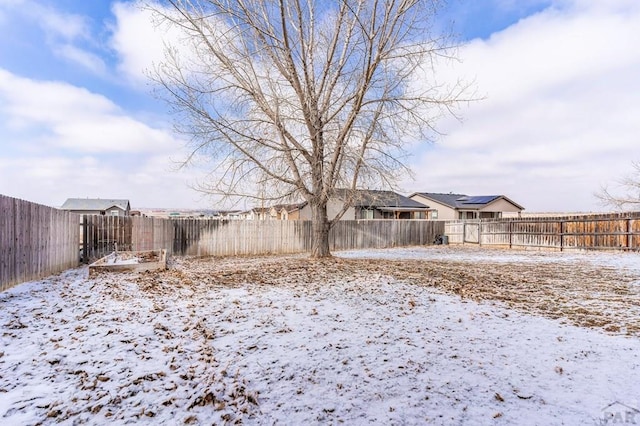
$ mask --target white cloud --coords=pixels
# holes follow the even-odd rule
[[[183,71],[187,69],[195,69],[201,66],[206,72],[210,72],[212,59],[206,60],[207,55],[199,56],[198,50],[203,46],[194,46],[194,39],[177,25],[173,25],[158,16],[158,11],[170,16],[176,12],[165,8],[160,4],[150,4],[155,12],[146,7],[140,6],[140,2],[119,2],[113,4],[112,11],[116,18],[116,23],[112,26],[111,48],[115,51],[118,58],[118,71],[133,84],[150,83],[149,76],[154,74],[154,67],[166,62],[166,53],[168,49],[177,54],[181,63],[186,64]],[[223,27],[224,23],[219,22],[214,27],[220,34],[224,34]]]
[[[3,69],[0,64],[0,193],[50,205],[59,205],[68,197],[130,198],[135,207],[183,207],[212,206],[211,201],[190,188],[204,172],[196,167],[178,171],[172,158],[181,159],[186,157],[185,143],[174,136],[166,117],[139,110],[134,114],[120,106],[131,100],[132,94],[118,97],[123,89],[121,84],[116,92],[109,92],[109,86],[102,85],[94,91],[63,81],[33,80]],[[43,49],[50,48],[55,55],[77,64],[97,75],[106,76],[107,68],[103,59],[81,46],[100,47],[87,25],[96,23],[37,4],[31,0],[12,1],[0,0],[0,9],[27,25],[31,22],[38,35],[44,29]],[[151,51],[155,48],[162,53],[162,46],[156,37],[140,40],[133,21],[129,36],[140,41],[133,55]],[[128,77],[135,76],[136,82],[146,81],[146,77],[132,66],[125,72]],[[154,28],[150,21],[139,20],[140,27]]]
[[[426,149],[416,157],[417,181],[403,186],[418,191],[446,191],[474,193],[503,193],[533,211],[550,210],[595,210],[601,208],[592,194],[604,183],[613,180],[631,166],[630,161],[639,157],[636,141],[640,126],[640,51],[634,47],[634,40],[640,39],[640,1],[557,1],[555,6],[523,20],[486,40],[474,40],[460,52],[463,65],[447,70],[453,75],[463,75],[476,79],[479,92],[488,95],[485,100],[470,105],[463,114],[466,120],[461,124],[450,120],[441,124],[447,134],[436,148]]]
[[[162,61],[164,57],[164,48],[163,39],[169,37],[165,28],[158,27],[153,23],[152,14],[149,10],[144,9],[136,2],[114,3],[113,12],[116,18],[116,24],[112,30],[113,34],[111,41],[112,48],[116,51],[120,61],[118,67],[120,73],[135,83],[144,83],[148,82],[147,74],[154,65]]]
[[[211,206],[207,199],[203,199],[199,194],[188,188],[188,183],[196,178],[193,171],[176,172],[168,173],[168,165],[165,156],[150,157],[132,167],[122,167],[112,162],[105,162],[102,157],[87,156],[76,158],[57,156],[14,157],[5,159],[0,152],[0,176],[21,176],[18,180],[0,179],[0,194],[26,199],[30,201],[52,206],[59,206],[68,198],[78,197],[103,198],[129,198],[133,208],[156,207],[180,207]]]
[[[108,98],[62,82],[41,82],[19,77],[0,69],[0,110],[8,124],[15,130],[26,129],[36,127],[41,129],[38,140],[47,142],[51,147],[71,149],[77,152],[161,152],[168,153],[179,147],[181,143],[173,138],[168,131],[152,128],[145,124],[130,117]]]
[[[90,26],[84,17],[78,15],[62,13],[54,9],[33,2],[29,2],[24,6],[26,11],[37,21],[39,25],[49,33],[50,37],[70,41],[81,38],[90,38]]]
[[[93,40],[91,22],[87,17],[75,14],[62,12],[57,9],[33,0],[1,0],[0,5],[0,24],[6,24],[9,20],[24,28],[25,33],[30,33],[32,28],[39,28],[45,34],[44,42],[51,50],[53,54],[101,76],[105,75],[106,65],[102,58],[79,45],[83,44],[91,46],[100,45]]]
[[[130,198],[136,207],[191,207],[210,204],[187,185],[203,172],[195,168],[177,172],[171,157],[181,158],[184,154],[184,142],[176,139],[168,129],[153,128],[129,115],[106,97],[62,82],[42,82],[19,77],[0,69],[0,189],[0,193],[53,206],[59,205],[68,197]]]
[[[107,68],[102,58],[97,55],[77,47],[71,44],[63,44],[54,48],[54,52],[55,54],[79,65],[96,75],[108,77]]]
[[[600,209],[592,193],[630,171],[631,161],[640,159],[636,141],[640,128],[640,52],[633,43],[640,38],[640,3],[636,0],[556,0],[548,9],[520,21],[486,40],[474,40],[460,51],[461,65],[445,69],[443,73],[477,80],[478,92],[488,97],[465,108],[463,124],[450,119],[439,124],[446,135],[437,146],[415,149],[416,182],[404,182],[406,191],[466,192],[472,194],[503,193],[532,211],[555,210],[571,211]],[[135,206],[191,206],[202,202],[184,181],[196,182],[199,171],[190,168],[183,173],[171,173],[170,155],[179,158],[184,145],[163,128],[155,128],[132,116],[107,97],[67,83],[29,80],[0,69],[0,192],[8,195],[35,194],[28,199],[55,205],[72,196],[130,197]],[[128,2],[115,2],[112,9],[116,19],[110,42],[117,56],[120,75],[136,85],[148,82],[144,72],[163,59],[162,36],[178,42],[179,38],[153,26],[149,13]],[[82,41],[91,43],[90,29],[85,19],[41,7],[27,13],[34,1],[0,0],[0,6],[23,10],[48,33],[48,43],[55,53],[99,75],[105,73],[106,65],[101,58],[80,47]],[[508,10],[517,4],[511,0],[492,0]],[[161,191],[153,182],[162,179]],[[6,176],[25,176],[14,180]]]

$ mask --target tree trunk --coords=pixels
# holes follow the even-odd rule
[[[326,203],[311,203],[312,219],[312,229],[313,227],[312,240],[311,257],[316,258],[330,257],[331,255],[329,245],[329,234],[330,226],[327,214],[327,208]]]

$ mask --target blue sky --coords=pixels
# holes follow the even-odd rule
[[[443,71],[473,81],[485,100],[461,107],[462,122],[448,117],[438,124],[445,135],[433,145],[414,145],[409,161],[417,177],[400,183],[406,192],[457,192],[475,195],[503,193],[531,211],[595,211],[604,209],[593,195],[602,185],[612,185],[632,170],[631,161],[640,160],[640,51],[633,42],[640,39],[640,2],[633,0],[450,0],[440,23],[444,29],[449,24],[466,44],[459,51],[460,62]],[[206,173],[196,168],[177,170],[177,162],[185,153],[184,143],[172,131],[164,103],[154,98],[144,72],[159,56],[162,48],[146,15],[128,1],[31,0],[0,0],[0,113],[0,193],[58,207],[68,197],[129,198],[133,207],[213,208],[213,201],[190,188]]]

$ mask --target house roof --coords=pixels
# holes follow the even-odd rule
[[[285,210],[289,213],[302,209],[307,203],[308,202],[301,202],[303,203],[287,204],[282,204],[276,205],[275,204],[274,209],[280,212],[284,209]]]
[[[61,209],[66,210],[89,211],[100,211],[107,210],[113,207],[116,207],[125,211],[131,207],[128,199],[101,199],[79,198],[68,198],[62,206]]]
[[[262,213],[269,213],[271,209],[271,207],[255,207],[250,210],[247,212]]]
[[[448,206],[452,208],[457,208],[458,204],[456,200],[466,195],[462,194],[456,194],[450,193],[446,194],[442,193],[426,193],[420,192],[411,195],[418,195],[423,197]]]
[[[456,194],[450,193],[446,194],[442,193],[433,193],[419,192],[411,195],[418,195],[420,196],[448,206],[455,209],[479,209],[499,199],[503,199],[524,211],[524,208],[503,195],[490,195],[470,196],[463,194]]]
[[[353,204],[354,207],[392,208],[407,210],[427,210],[429,207],[424,204],[392,191],[376,190],[358,190],[354,193]],[[347,198],[351,191],[344,189],[337,189],[335,192],[336,196],[343,199]]]

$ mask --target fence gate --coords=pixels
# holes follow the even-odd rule
[[[464,243],[472,243],[479,244],[480,240],[480,222],[468,222],[464,221]]]
[[[83,215],[81,224],[82,230],[82,236],[81,245],[83,262],[87,263],[91,262],[112,252],[117,249],[124,251],[132,249],[132,217],[118,216]]]

